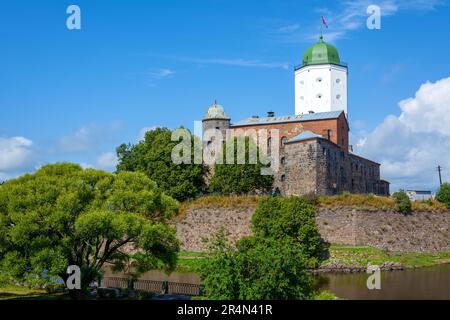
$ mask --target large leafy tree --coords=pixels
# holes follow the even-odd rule
[[[263,238],[270,238],[278,240],[289,238],[303,248],[303,252],[308,260],[310,267],[316,267],[327,256],[328,246],[322,239],[315,221],[315,207],[309,204],[303,199],[299,197],[291,197],[287,198],[279,197],[265,197],[260,200],[257,208],[252,218],[253,233],[257,236]]]
[[[288,238],[277,240],[271,238],[249,237],[244,238],[237,243],[235,247],[229,246],[223,233],[219,233],[216,239],[211,243],[209,257],[204,260],[200,269],[200,274],[204,281],[209,299],[216,300],[280,300],[307,299],[311,297],[313,289],[312,277],[307,269],[308,259],[297,243]]]
[[[84,289],[101,274],[101,268],[107,264],[112,264],[115,268],[120,269],[131,263],[135,269],[141,272],[155,268],[174,269],[176,262],[176,254],[179,248],[174,229],[165,222],[178,208],[178,202],[160,191],[157,185],[142,173],[121,172],[117,175],[92,169],[83,170],[79,165],[65,163],[46,166],[36,172],[7,182],[0,187],[0,270],[3,276],[19,281],[41,278],[44,271],[50,276],[58,276],[66,281],[67,277],[66,270],[69,265],[78,265],[82,272],[82,288]]]
[[[171,157],[172,151],[179,141],[171,141],[172,131],[166,128],[158,128],[147,132],[144,139],[135,145],[130,145],[122,144],[117,149],[117,153],[119,160],[117,171],[128,171],[143,172],[151,179],[156,182],[161,189],[167,194],[176,199],[182,201],[198,196],[204,190],[204,174],[207,168],[202,164],[194,164],[194,137],[192,135],[191,164],[177,164],[173,162]]]
[[[217,192],[223,194],[246,194],[260,192],[267,192],[271,190],[274,180],[273,175],[262,175],[261,169],[268,167],[259,155],[259,148],[255,144],[254,140],[249,137],[235,137],[234,140],[225,141],[220,155],[223,160],[223,164],[216,164],[214,168],[214,174],[211,180],[209,187],[210,192]],[[258,157],[255,157],[257,163],[251,163],[250,158],[250,150],[255,150]],[[240,164],[238,155],[241,151],[244,156],[244,164]],[[227,161],[227,154],[234,154],[232,161]]]
[[[201,267],[200,271],[210,298],[218,299],[310,299],[313,291],[310,269],[318,266],[319,262],[327,256],[327,245],[323,243],[315,222],[315,208],[298,197],[285,198],[279,197],[264,197],[260,201],[257,209],[253,217],[253,236],[244,238],[237,242],[235,247],[228,245],[225,233],[221,230],[210,244],[210,252]]]
[[[450,208],[450,183],[443,183],[436,195],[436,199],[441,202],[445,204]]]

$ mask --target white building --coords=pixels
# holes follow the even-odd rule
[[[348,118],[347,82],[348,70],[346,65],[341,63],[338,51],[335,47],[323,41],[323,36],[321,36],[320,41],[306,50],[303,57],[302,65],[296,68],[295,73],[295,114],[299,115],[314,112],[314,113],[335,111],[344,111]]]

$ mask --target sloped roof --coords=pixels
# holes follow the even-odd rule
[[[237,126],[258,125],[272,124],[279,123],[294,122],[298,122],[318,120],[336,119],[345,111],[331,111],[329,112],[311,113],[307,114],[297,115],[293,115],[270,117],[256,118],[254,117],[248,118],[237,122],[231,125],[231,127]]]
[[[323,138],[322,136],[312,133],[314,132],[308,131],[306,131],[288,140],[288,142],[296,142],[310,139],[315,138]]]

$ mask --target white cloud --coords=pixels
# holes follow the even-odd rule
[[[118,162],[118,160],[116,154],[112,152],[108,152],[101,154],[97,159],[97,163],[101,169],[114,169],[116,166]]]
[[[325,41],[332,42],[346,37],[349,32],[366,27],[366,22],[368,17],[367,8],[371,5],[376,5],[380,7],[381,11],[382,27],[384,18],[394,15],[401,11],[420,11],[422,12],[435,10],[439,6],[445,4],[446,0],[365,0],[340,0],[335,7],[331,8],[322,7],[314,9],[316,13],[324,16],[330,29],[324,29],[324,35]],[[306,28],[302,30],[296,29],[289,30],[282,27],[277,30],[281,39],[286,42],[294,42],[316,40],[319,38],[319,21],[312,27]]]
[[[280,68],[285,70],[289,69],[289,63],[283,62],[269,62],[256,59],[232,58],[201,58],[179,57],[168,57],[175,59],[188,62],[200,64],[225,65],[231,66],[246,67],[269,68]]]
[[[84,169],[93,169],[94,167],[94,166],[88,163],[86,163],[82,162],[78,164]]]
[[[392,182],[393,190],[403,188],[436,189],[438,181],[436,169],[438,163],[450,172],[450,76],[434,83],[428,82],[422,85],[413,97],[399,102],[401,112],[400,116],[390,115],[368,135],[357,138],[356,152],[381,163],[382,176]]]
[[[59,145],[60,149],[64,152],[83,152],[89,150],[110,139],[112,134],[120,129],[120,124],[115,122],[107,125],[102,125],[92,124],[84,126],[78,129],[74,132],[61,138],[59,141]]]
[[[154,80],[158,80],[160,79],[167,78],[176,74],[176,72],[170,69],[164,68],[162,69],[153,69],[148,72],[148,75]]]
[[[32,149],[33,145],[33,142],[23,137],[1,138],[0,136],[0,174],[4,176],[8,173],[26,168],[30,166],[34,160],[34,153]]]

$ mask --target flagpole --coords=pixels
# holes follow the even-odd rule
[[[323,21],[321,21],[320,26],[321,26],[320,31],[320,38],[323,38]]]

